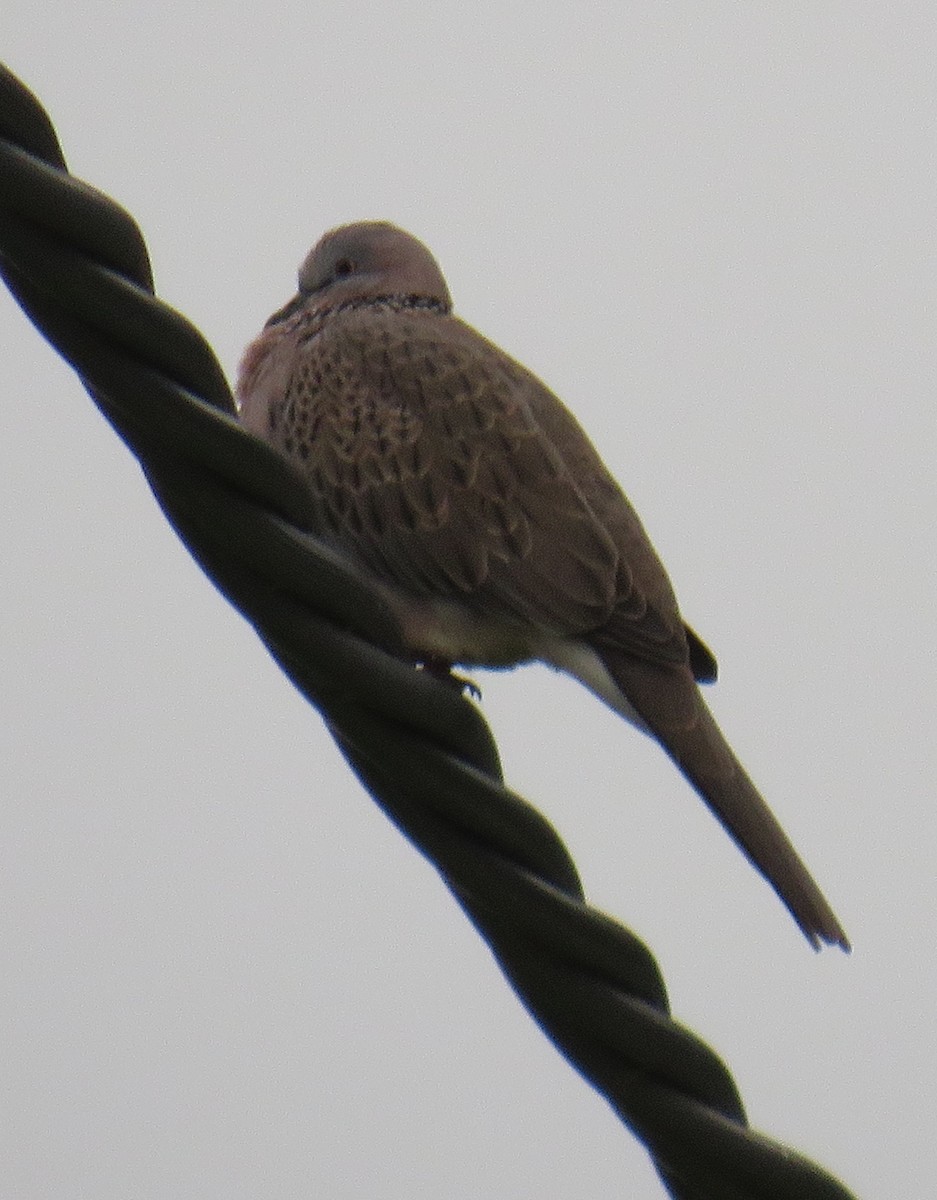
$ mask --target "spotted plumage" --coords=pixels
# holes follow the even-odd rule
[[[395,609],[414,661],[499,667],[539,659],[576,675],[614,709],[656,738],[774,888],[813,945],[830,941],[849,948],[845,933],[783,831],[723,738],[696,685],[715,678],[715,659],[681,618],[671,585],[639,519],[574,417],[534,375],[453,315],[448,289],[435,261],[423,245],[394,226],[378,222],[341,227],[322,238],[300,268],[298,295],[272,317],[244,355],[237,386],[242,422],[293,460],[309,484],[318,534],[367,573]]]

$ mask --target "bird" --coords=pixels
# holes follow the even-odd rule
[[[825,943],[851,949],[846,933],[786,834],[725,739],[699,689],[716,678],[716,659],[682,618],[670,580],[634,509],[572,412],[535,375],[454,314],[446,279],[431,252],[415,237],[386,221],[362,221],[328,231],[300,264],[297,295],[270,317],[239,363],[235,392],[240,423],[287,458],[307,484],[314,534],[357,567],[384,597],[398,621],[412,663],[444,676],[454,667],[504,668],[538,660],[575,677],[621,716],[654,738],[773,888],[815,950]]]

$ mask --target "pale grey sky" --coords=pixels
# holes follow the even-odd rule
[[[460,314],[538,372],[576,411],[641,513],[672,575],[686,615],[721,659],[712,707],[845,922],[856,951],[812,954],[779,904],[659,751],[574,684],[537,668],[479,678],[510,783],[548,813],[573,850],[591,900],[631,925],[660,955],[675,1013],[727,1058],[754,1126],[821,1161],[861,1196],[925,1196],[937,1171],[933,1116],[937,1101],[937,818],[934,814],[934,252],[937,17],[932,4],[410,4],[148,5],[3,0],[1,55],[48,106],[73,171],[121,201],[143,225],[161,295],[201,326],[228,371],[267,315],[293,293],[296,264],[326,227],[363,216],[392,219],[428,242],[444,268]],[[0,1195],[61,1200],[295,1197],[661,1197],[662,1190],[641,1147],[535,1029],[441,883],[352,779],[321,723],[191,561],[157,510],[136,465],[69,372],[4,295],[0,296],[0,613],[0,821]]]

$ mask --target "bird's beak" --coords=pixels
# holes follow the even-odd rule
[[[298,311],[305,304],[307,297],[302,293],[297,293],[287,304],[270,316],[265,324],[265,328],[281,323]]]

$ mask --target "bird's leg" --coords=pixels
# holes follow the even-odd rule
[[[445,683],[461,692],[468,692],[471,697],[476,700],[481,700],[481,690],[473,681],[452,671],[452,664],[443,659],[435,658],[428,658],[418,665],[423,670],[439,681]]]

